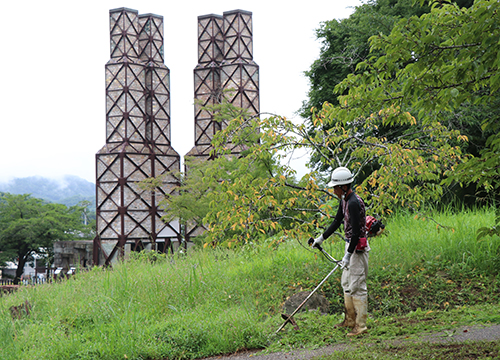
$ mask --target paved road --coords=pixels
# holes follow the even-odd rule
[[[451,330],[424,336],[418,339],[419,342],[442,343],[448,343],[470,341],[493,341],[500,340],[500,324],[497,325],[487,326],[462,327]],[[289,352],[283,352],[267,354],[261,354],[260,351],[249,351],[232,355],[212,357],[203,360],[295,360],[305,360],[320,356],[329,354],[347,349],[350,345],[349,343],[328,346],[314,350],[300,350]],[[398,344],[404,343],[410,341],[417,342],[415,339],[409,340],[394,340],[393,343]]]

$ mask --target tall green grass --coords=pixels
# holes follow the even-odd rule
[[[285,298],[299,291],[313,289],[333,267],[320,253],[299,245],[298,239],[289,239],[277,246],[271,242],[235,251],[209,250],[190,251],[188,256],[180,254],[150,262],[148,257],[117,264],[111,269],[95,268],[63,282],[24,288],[16,293],[0,298],[0,353],[2,359],[192,359],[254,348],[285,349],[293,347],[319,345],[343,340],[343,334],[330,331],[332,325],[340,319],[342,311],[342,291],[340,287],[340,273],[335,273],[320,290],[331,302],[331,314],[327,316],[311,313],[301,320],[301,331],[295,332],[289,327],[277,336],[273,334],[282,322],[280,315]],[[386,234],[371,241],[369,295],[371,325],[379,318],[388,314],[403,314],[418,309],[445,309],[472,303],[472,295],[483,301],[497,301],[498,281],[495,276],[499,271],[498,254],[500,239],[492,238],[477,242],[474,230],[491,223],[494,216],[493,211],[480,210],[455,214],[432,214],[434,220],[453,229],[436,228],[434,221],[407,214],[395,215],[387,225]],[[20,320],[12,320],[8,307],[22,303],[29,300],[33,307],[30,315]],[[344,254],[342,241],[325,241],[326,250],[338,259]],[[476,286],[477,279],[483,279],[488,286]],[[418,295],[403,292],[413,288],[417,290]],[[462,292],[473,287],[474,293]],[[464,281],[459,284],[461,273]]]
[[[381,315],[399,314],[420,309],[435,310],[445,310],[465,305],[471,305],[498,301],[500,294],[498,274],[500,269],[500,240],[497,236],[477,240],[476,229],[494,223],[495,210],[481,209],[479,210],[468,210],[456,213],[450,211],[427,214],[398,214],[393,217],[388,225],[388,236],[375,238],[371,245],[374,249],[371,255],[371,274],[368,285],[372,288],[370,299],[372,311]]]
[[[500,245],[498,239],[486,238],[477,241],[476,230],[482,226],[491,226],[494,222],[495,214],[493,210],[482,209],[478,210],[466,210],[456,213],[449,211],[420,214],[398,213],[391,218],[386,236],[376,237],[372,242],[375,250],[371,259],[373,266],[398,265],[404,272],[423,262],[445,262],[464,265],[470,268],[474,268],[485,273],[496,273],[500,267],[499,256]]]
[[[303,278],[304,263],[310,262],[312,268],[317,268],[310,255],[285,246],[277,250],[259,249],[239,253],[216,251],[196,251],[187,256],[178,256],[151,264],[146,261],[131,261],[115,265],[112,269],[96,268],[64,282],[24,289],[1,300],[0,347],[4,359],[74,359],[161,358],[192,358],[236,351],[240,349],[265,347],[271,330],[278,322],[274,318],[290,285]],[[32,314],[25,319],[12,322],[8,308],[26,300],[33,304]]]

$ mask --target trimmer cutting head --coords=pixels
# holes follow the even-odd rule
[[[285,320],[285,324],[288,323],[292,324],[295,330],[299,330],[298,324],[296,322],[292,315],[282,314],[281,315],[282,319]]]

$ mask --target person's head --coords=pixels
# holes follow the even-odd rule
[[[335,195],[339,198],[343,198],[347,194],[348,194],[351,189],[351,185],[353,181],[353,176],[349,169],[345,167],[339,167],[334,170],[332,174],[330,183],[328,185],[333,188]]]

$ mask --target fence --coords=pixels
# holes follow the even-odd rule
[[[18,285],[37,285],[41,284],[50,283],[57,280],[61,280],[69,278],[74,275],[78,272],[88,270],[84,268],[78,270],[74,267],[70,267],[69,269],[60,267],[54,267],[50,268],[37,268],[34,274],[22,275],[20,281],[19,279]],[[0,278],[0,286],[7,285],[14,285],[14,279],[10,278]]]
[[[0,279],[0,297],[4,295],[4,294],[8,294],[13,292],[19,288],[19,285],[14,285],[14,283],[13,279]]]
[[[0,278],[0,296],[13,292],[22,286],[31,286],[54,282],[55,278],[50,278],[30,276],[28,277],[23,277],[16,286],[14,283],[14,279],[6,278]],[[61,277],[57,277],[57,279],[61,279]]]
[[[14,284],[14,280],[12,279],[0,279],[0,285],[12,285]]]

